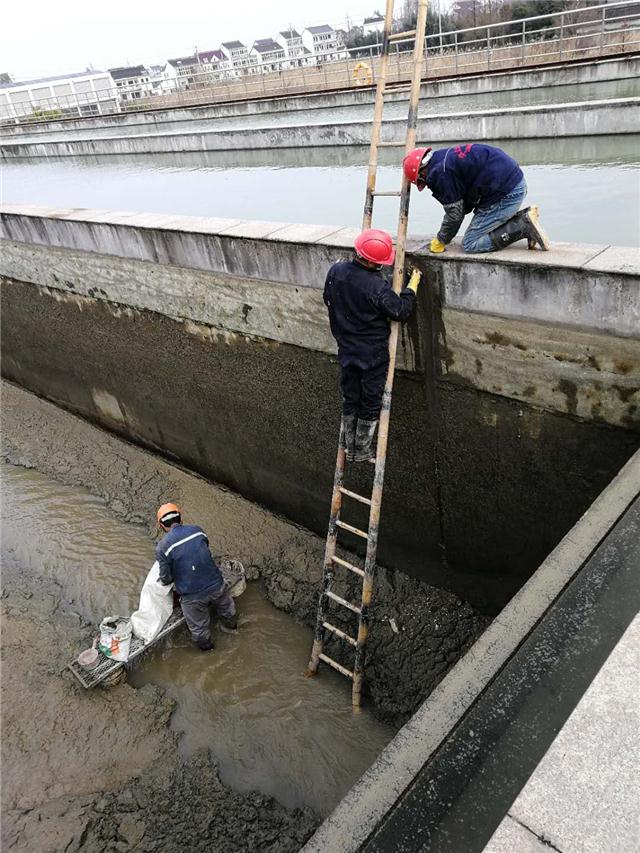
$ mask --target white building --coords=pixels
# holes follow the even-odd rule
[[[286,53],[285,48],[272,38],[255,40],[250,52],[250,56],[254,56],[258,65],[257,67],[258,73],[267,73],[281,70],[285,67]]]
[[[288,62],[287,67],[297,67],[303,64],[305,59],[305,49],[302,37],[294,28],[276,33],[275,41],[284,48]],[[309,55],[307,51],[306,55]]]
[[[384,27],[384,17],[378,11],[371,16],[364,19],[362,27],[363,33],[365,35],[369,35],[373,33],[377,33],[382,34]]]
[[[307,28],[303,31],[302,37],[304,46],[308,49],[318,63],[346,58],[348,57],[342,38],[333,28],[328,25],[321,25]]]
[[[153,86],[150,79],[149,71],[142,65],[138,65],[108,69],[116,86],[120,103],[127,103],[147,97],[153,93]]]
[[[255,67],[257,59],[255,54],[251,54],[245,45],[239,41],[232,41],[230,42],[222,43],[220,49],[224,56],[230,63],[230,75],[238,77],[247,73],[255,73]]]
[[[116,86],[109,72],[87,71],[78,73],[18,82],[8,82],[0,83],[0,121],[18,121],[22,118],[77,116],[105,114],[119,110]]]

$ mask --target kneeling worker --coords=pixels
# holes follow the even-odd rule
[[[481,143],[471,143],[434,150],[430,148],[416,148],[404,157],[403,167],[406,178],[421,191],[426,187],[430,189],[434,198],[443,205],[445,213],[440,229],[429,245],[430,252],[441,253],[458,232],[466,215],[474,210],[474,215],[463,239],[463,250],[468,253],[479,253],[496,251],[522,239],[527,239],[530,250],[537,245],[548,251],[549,241],[539,222],[539,212],[536,205],[519,210],[527,192],[527,187],[522,170],[516,161],[499,148]]]
[[[210,651],[213,647],[211,635],[209,606],[213,605],[222,625],[228,629],[236,629],[237,623],[235,603],[228,591],[221,573],[210,553],[208,539],[201,527],[182,524],[181,511],[175,504],[167,503],[158,508],[157,522],[165,534],[157,544],[155,553],[159,564],[159,580],[166,585],[173,583],[180,598],[180,604],[193,640],[202,651]]]
[[[409,285],[398,295],[380,273],[382,265],[393,265],[395,254],[391,234],[375,229],[367,229],[355,239],[355,259],[334,264],[327,274],[324,290],[324,301],[328,308],[331,331],[338,344],[339,363],[341,368],[342,416],[342,435],[348,461],[362,462],[375,460],[373,439],[379,416],[389,362],[388,343],[390,332],[390,320],[406,321],[414,309],[417,289],[420,279],[419,271],[413,272]]]

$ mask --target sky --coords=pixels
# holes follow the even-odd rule
[[[269,3],[243,0],[191,0],[167,3],[148,0],[110,0],[98,3],[87,0],[33,0],[24,2],[5,3],[0,37],[0,72],[8,72],[17,80],[84,70],[91,65],[98,70],[128,64],[159,64],[167,59],[192,54],[196,45],[199,50],[216,49],[222,41],[238,39],[250,45],[257,38],[270,36],[291,24],[299,31],[309,25],[326,23],[344,28],[347,16],[356,24],[379,8],[384,12],[384,0],[323,0],[319,4],[295,0],[273,0]],[[402,8],[402,0],[396,0],[396,7]]]

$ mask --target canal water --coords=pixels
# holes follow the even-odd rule
[[[358,227],[361,222],[368,152],[366,148],[320,148],[316,149],[90,157],[8,162],[2,165],[2,201],[9,203],[190,215]],[[523,164],[529,189],[527,203],[538,203],[541,209],[542,221],[552,241],[638,246],[640,242],[640,136],[599,136],[554,140],[494,141]],[[442,218],[442,208],[426,191],[412,196],[409,233],[429,239],[436,231]],[[395,189],[399,186],[401,149],[381,151],[378,189]],[[397,198],[377,199],[373,225],[396,232]]]
[[[215,651],[205,655],[191,645],[186,632],[180,632],[147,657],[131,679],[136,686],[151,683],[162,686],[178,703],[170,725],[181,734],[181,750],[188,755],[201,748],[209,748],[219,764],[222,781],[238,790],[257,790],[273,796],[290,808],[307,805],[326,816],[392,737],[395,730],[378,722],[366,709],[355,718],[350,712],[350,694],[345,679],[329,671],[313,681],[303,677],[312,638],[311,632],[269,604],[263,597],[257,584],[251,584],[239,600],[239,633],[234,636],[215,631]],[[81,488],[61,485],[38,472],[0,463],[3,508],[2,553],[23,571],[55,578],[80,613],[96,624],[107,614],[128,614],[137,607],[139,590],[153,559],[153,543],[143,528],[119,521],[109,511],[103,501]]]

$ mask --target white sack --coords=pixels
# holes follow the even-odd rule
[[[117,661],[124,662],[128,661],[132,632],[132,627],[129,618],[118,616],[110,616],[104,618],[100,625],[99,650],[107,657]]]
[[[154,639],[173,612],[173,584],[167,585],[162,584],[159,579],[159,565],[156,560],[151,568],[141,590],[139,608],[130,616],[134,634],[147,644]]]

